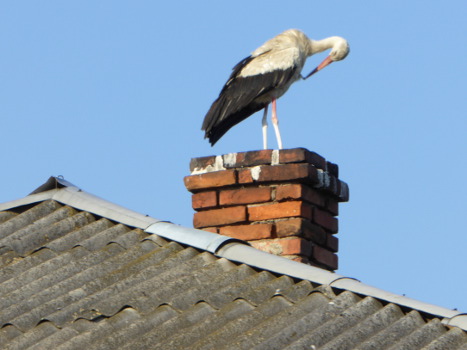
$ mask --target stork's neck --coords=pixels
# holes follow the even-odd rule
[[[334,37],[330,37],[320,40],[314,40],[310,39],[310,43],[308,52],[308,56],[325,51],[325,50],[330,49],[337,45],[343,41],[345,41],[346,40],[342,38],[337,36],[332,36]]]

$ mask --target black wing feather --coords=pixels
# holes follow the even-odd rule
[[[279,70],[253,76],[241,77],[238,76],[242,69],[255,58],[250,56],[239,62],[235,67],[229,79],[221,91],[218,98],[214,102],[205,117],[202,128],[205,132],[205,138],[208,138],[212,146],[232,127],[268,105],[270,101],[265,101],[260,98],[272,90],[288,82],[292,77],[296,70],[296,66],[285,70]]]

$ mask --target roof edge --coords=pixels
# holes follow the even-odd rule
[[[369,296],[404,307],[406,307],[428,314],[442,318],[442,323],[453,327],[454,325],[467,331],[467,314],[435,305],[427,303],[401,295],[395,294],[363,283],[357,280],[350,278],[342,278],[332,282],[330,286],[334,288],[350,291],[359,294]]]
[[[37,194],[31,194],[26,197],[2,203],[0,203],[0,211],[8,210],[30,204],[37,203],[42,201],[51,199],[56,192],[60,190],[58,189],[54,190],[49,190],[45,192],[35,193]]]
[[[169,222],[160,221],[153,224],[148,227],[145,232],[163,237],[180,243],[211,252],[211,253],[216,254],[221,247],[229,243],[233,243],[241,245],[249,245],[247,242],[237,239],[201,230],[183,227]]]
[[[84,191],[64,179],[52,176],[42,185],[37,188],[29,195],[23,198],[0,204],[0,210],[6,210],[47,200],[54,200],[63,204],[71,206],[77,209],[84,210],[99,216],[130,226],[142,229],[144,230],[154,223],[161,221],[146,215],[144,215],[108,201]]]
[[[74,207],[78,209],[87,211],[92,213],[123,224],[145,230],[146,228],[155,223],[161,221],[146,215],[141,214],[88,193],[76,188],[67,187],[57,191],[51,199]]]
[[[77,187],[63,178],[63,176],[56,176],[58,177],[51,176],[46,182],[37,188],[32,192],[31,191],[30,195],[39,193],[55,189],[57,189],[65,187]]]
[[[325,270],[261,251],[240,240],[209,232],[181,226],[144,215],[100,198],[84,191],[62,178],[51,177],[29,195],[23,198],[0,204],[0,210],[7,210],[17,207],[52,199],[69,206],[92,213],[123,224],[141,229],[150,234],[154,234],[166,238],[197,248],[208,251],[219,257],[265,270],[316,283],[329,285],[334,288],[350,291],[359,294],[372,297],[416,310],[442,319],[442,323],[448,326],[455,326],[467,331],[467,314],[457,311],[422,302],[373,287],[365,284],[353,278],[347,277]]]
[[[462,329],[466,331],[467,331],[467,313],[461,313],[459,314],[454,316],[449,319],[443,319],[442,322],[447,325],[450,326],[454,326]]]
[[[228,244],[221,248],[216,255],[224,258],[251,266],[301,279],[307,280],[315,283],[326,284],[334,288],[350,291],[357,294],[374,297],[374,298],[412,309],[441,318],[444,325],[455,326],[467,331],[467,315],[458,311],[423,302],[390,292],[365,284],[354,278],[344,276],[322,269],[294,261],[258,250],[250,246],[241,245],[235,244]]]
[[[250,266],[266,270],[275,273],[283,274],[292,277],[302,279],[321,284],[330,284],[336,280],[344,277],[333,272],[295,261],[259,250],[248,245],[241,245],[235,243],[231,244],[227,244],[219,249],[216,255],[227,259],[233,261],[246,264]]]

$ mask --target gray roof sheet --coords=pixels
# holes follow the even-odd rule
[[[19,200],[0,205],[0,344],[6,349],[315,349],[467,349],[464,316],[457,312],[405,299],[332,273],[258,251],[240,242],[201,231],[181,227],[132,212],[79,190],[71,184],[52,179],[33,194]]]

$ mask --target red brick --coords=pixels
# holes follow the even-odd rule
[[[338,259],[337,255],[319,246],[313,246],[312,249],[312,259],[320,264],[324,265],[329,268],[333,270],[337,270],[338,266]]]
[[[338,250],[338,238],[335,236],[331,234],[327,234],[326,242],[325,246],[331,251],[333,252],[337,252]]]
[[[258,206],[252,206],[248,207],[248,217],[250,221],[256,221],[274,219],[290,217],[302,217],[312,219],[312,215],[313,215],[311,206],[301,201],[289,201],[291,202],[286,202],[270,204]]]
[[[211,166],[215,164],[216,156],[208,156],[204,157],[192,158],[190,162],[190,171],[192,172],[196,169],[203,169],[211,165]]]
[[[201,230],[206,231],[213,233],[219,233],[219,229],[216,227],[205,227]]]
[[[265,165],[248,169],[244,169],[239,176],[239,183],[264,182],[300,181],[306,183],[314,184],[318,183],[318,177],[316,168],[307,164],[286,164],[282,165],[275,165],[271,166]],[[258,171],[258,178],[256,178],[252,175],[252,171]],[[249,176],[242,173],[246,171],[250,172]]]
[[[307,186],[302,184],[289,184],[287,185],[278,186],[276,190],[276,195],[275,199],[278,201],[293,199],[297,200],[302,199],[310,203],[314,204],[318,206],[323,207],[326,200],[325,196],[321,195],[318,191]]]
[[[209,208],[217,206],[217,192],[215,191],[209,191],[205,192],[200,192],[192,195],[192,206],[194,210],[198,209]]]
[[[326,210],[332,214],[333,215],[337,216],[338,214],[338,203],[339,203],[337,199],[333,197],[328,197],[326,200]]]
[[[287,149],[279,151],[279,164],[288,163],[307,163],[311,164],[320,169],[326,170],[326,160],[321,156],[315,152],[311,152],[306,149],[302,148],[297,148],[293,149]]]
[[[282,239],[278,239],[255,241],[251,241],[250,244],[254,247],[258,249],[272,254],[279,255],[295,255],[310,256],[312,247],[311,248],[311,243],[301,238],[284,238]]]
[[[276,224],[276,233],[278,237],[299,236],[303,236],[303,232],[302,228],[303,224],[303,219],[299,218],[290,218],[285,220],[277,221]]]
[[[251,174],[251,169],[249,168],[245,169],[238,170],[238,183],[243,184],[249,183],[253,183],[253,178]]]
[[[327,236],[325,230],[317,225],[314,224],[305,219],[299,218],[291,218],[286,220],[276,221],[276,233],[278,237],[297,236],[303,237],[308,240],[321,245],[325,244]]]
[[[193,192],[194,191],[204,189],[208,189],[232,185],[236,183],[236,174],[235,170],[226,170],[222,171],[219,171],[188,176],[184,178],[185,185],[188,190]]]
[[[219,233],[223,235],[239,239],[246,241],[251,241],[261,239],[272,238],[273,232],[273,224],[256,224],[254,225],[245,225],[225,226],[220,228]]]
[[[251,151],[247,152],[237,153],[235,163],[231,164],[226,163],[224,157],[224,163],[227,168],[231,168],[248,167],[267,164],[270,165],[272,160],[272,150],[261,150],[257,151]]]
[[[249,204],[265,202],[271,201],[271,187],[252,187],[250,188],[246,188],[227,190],[222,190],[219,195],[219,201],[220,205],[228,205]]]
[[[242,206],[238,206],[236,207],[232,207],[219,209],[215,209],[198,212],[194,214],[193,222],[195,228],[199,228],[212,226],[216,226],[227,225],[246,221],[246,207]]]
[[[289,239],[284,239],[278,240],[282,247],[282,255],[297,255],[310,256],[312,247],[310,242],[302,238],[293,238]]]
[[[332,233],[337,233],[338,231],[338,222],[337,218],[336,218],[329,213],[327,212],[314,207],[313,210],[313,222],[321,226]]]
[[[306,149],[302,148],[295,148],[293,149],[284,149],[279,151],[279,163],[294,163],[305,162],[306,158],[305,151],[306,153]]]

